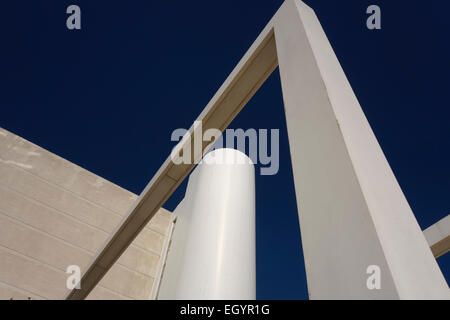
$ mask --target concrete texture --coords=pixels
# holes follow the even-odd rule
[[[437,258],[446,253],[450,250],[450,215],[448,215],[442,219],[431,226],[424,230],[424,234],[434,256]]]
[[[316,16],[311,8],[296,0],[286,0],[275,17],[275,35],[286,116],[305,262],[310,299],[450,299],[450,294],[446,282],[431,252],[423,234],[402,192]],[[369,290],[366,286],[367,268],[371,265],[377,265],[381,270],[381,289]]]
[[[0,129],[0,299],[62,299],[67,294],[66,283],[67,276],[65,272],[68,265],[78,265],[84,270],[121,220],[127,210],[136,200],[137,196],[100,177],[69,162],[3,129]],[[173,216],[165,209],[160,209],[139,235],[117,261],[99,284],[89,295],[87,299],[149,299],[163,252],[163,245],[167,237],[167,229]]]

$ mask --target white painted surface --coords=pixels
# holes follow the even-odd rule
[[[206,154],[204,161],[223,156],[226,161],[222,164],[200,164],[190,177],[185,199],[175,211],[177,221],[171,246],[169,250],[167,264],[168,269],[164,272],[159,299],[175,298],[180,299],[256,299],[255,232],[255,204],[254,169],[250,159],[244,154],[234,149],[219,149]],[[232,158],[246,163],[242,164],[230,161]]]
[[[297,0],[287,0],[277,13],[275,23],[275,35],[286,115],[290,146],[309,292],[311,299],[449,299],[448,287],[419,226],[373,133],[319,22],[312,9]],[[378,265],[381,271],[381,290],[370,290],[365,286],[366,268],[370,265]]]

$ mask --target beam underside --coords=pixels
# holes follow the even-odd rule
[[[424,232],[425,237],[428,243],[435,258],[437,258],[449,252],[450,248],[450,215],[446,216],[434,224],[427,228]]]

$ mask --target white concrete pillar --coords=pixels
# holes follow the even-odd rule
[[[448,287],[413,214],[379,145],[314,12],[299,0],[286,0],[275,17],[275,36],[285,109],[304,254],[309,294],[312,299],[449,299]],[[375,275],[374,266],[378,267],[381,285],[378,289],[367,284],[368,278]]]
[[[178,271],[175,293],[177,299],[256,299],[255,230],[255,197],[254,166],[246,155],[236,150],[230,149],[217,149],[207,154],[204,158],[203,163],[198,165],[190,179],[184,203],[190,202],[188,212],[175,210],[175,214],[181,213],[180,219],[185,219],[185,223],[179,227],[186,229],[185,235],[182,239],[174,237],[174,241],[184,242],[184,249],[179,249],[177,255],[183,255]],[[176,224],[175,232],[180,231]]]

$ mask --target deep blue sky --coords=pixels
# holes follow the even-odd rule
[[[283,1],[240,0],[226,1],[54,1],[48,0],[32,1],[17,0],[3,2],[0,17],[0,126],[37,144],[135,193],[139,194],[171,151],[170,133],[175,129],[189,127]],[[433,0],[359,1],[304,1],[315,10],[363,109],[422,228],[427,227],[450,213],[449,124],[450,114],[448,98],[450,43],[449,2]],[[232,123],[231,128],[280,128],[280,172],[274,176],[257,176],[257,297],[262,299],[307,298],[306,284],[284,116],[278,69]],[[66,7],[71,4],[80,5],[82,13],[82,30],[70,31],[65,27]],[[366,9],[369,4],[379,4],[382,14],[382,30],[370,31],[365,27]],[[450,279],[450,254],[437,259],[446,277]],[[172,210],[185,192],[179,190],[165,205]]]

